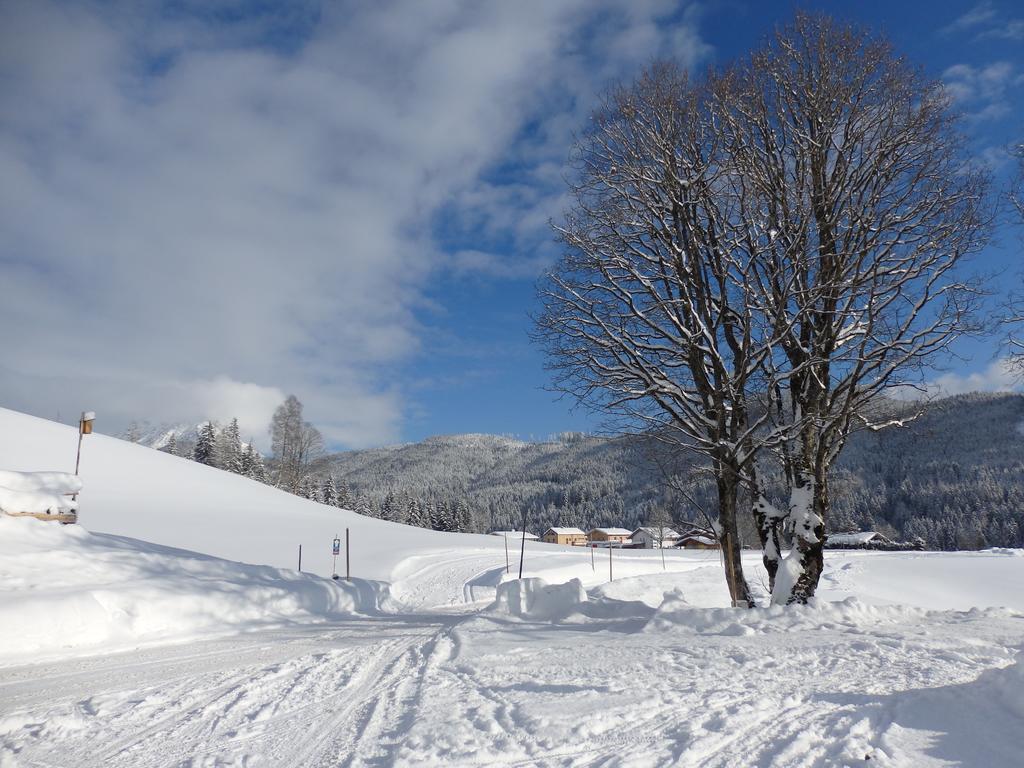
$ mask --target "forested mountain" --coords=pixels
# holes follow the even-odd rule
[[[528,528],[536,532],[555,524],[588,526],[610,524],[632,527],[646,520],[653,506],[665,504],[677,519],[696,519],[711,490],[701,480],[688,480],[680,492],[670,492],[650,441],[601,438],[570,433],[548,442],[531,443],[482,434],[435,437],[416,444],[335,454],[320,461],[315,470],[322,476],[331,475],[361,501],[364,511],[402,520],[410,503],[421,509],[439,504],[449,508],[464,507],[461,530],[508,529],[521,526],[525,509]],[[974,394],[934,401],[910,426],[854,434],[839,463],[833,491],[831,531],[875,529],[899,539],[922,538],[930,548],[945,549],[1024,545],[1024,397]],[[685,459],[674,467],[686,475]]]

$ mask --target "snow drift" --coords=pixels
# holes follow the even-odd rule
[[[582,583],[579,579],[574,579],[562,584],[549,584],[541,578],[526,578],[501,582],[497,588],[495,601],[491,607],[491,612],[506,613],[517,617],[544,620],[556,620],[561,619],[576,611],[588,598]]]
[[[0,663],[7,665],[83,652],[115,651],[145,645],[180,642],[199,637],[296,622],[313,623],[350,614],[376,612],[387,596],[385,586],[371,582],[334,582],[314,576],[263,566],[250,566],[116,536],[91,534],[79,526],[62,526],[29,518],[0,517]]]

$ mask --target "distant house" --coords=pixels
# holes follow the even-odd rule
[[[894,545],[888,538],[877,532],[868,531],[866,532],[854,532],[827,534],[825,544],[826,548],[881,548]]]
[[[719,543],[709,535],[701,533],[689,533],[681,536],[675,545],[676,547],[684,549],[702,549],[707,550],[719,548]]]
[[[524,536],[523,531],[507,531],[497,530],[495,531],[491,531],[488,535],[504,537],[511,539],[521,540]],[[540,539],[539,537],[529,532],[525,532],[525,539],[531,541]]]
[[[592,544],[599,546],[621,546],[630,541],[631,531],[622,528],[611,527],[607,528],[594,528],[589,533],[589,539]]]
[[[650,549],[655,548],[670,548],[676,546],[682,535],[675,530],[668,527],[661,528],[657,527],[642,526],[634,530],[630,535],[630,540],[634,548]]]
[[[578,528],[572,527],[551,527],[542,535],[542,541],[548,543],[569,545],[576,546],[585,546],[587,543],[587,534]]]

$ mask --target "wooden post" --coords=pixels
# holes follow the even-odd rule
[[[525,537],[527,526],[527,513],[524,507],[523,528],[521,546],[521,553],[518,578],[522,579],[525,550]]]
[[[80,421],[79,430],[78,445],[77,449],[75,470],[75,474],[77,477],[79,473],[80,459],[81,449],[83,434],[82,425]]]
[[[301,569],[302,563],[302,547],[301,543],[298,547],[298,571],[301,572],[302,568]]]
[[[349,528],[346,528],[345,550],[346,554],[346,580],[350,580],[350,557],[349,538],[350,540],[349,532]]]
[[[612,552],[612,542],[610,541],[608,542],[609,558],[609,580],[613,582],[613,575]]]

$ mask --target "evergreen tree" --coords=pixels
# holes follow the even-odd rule
[[[355,511],[359,514],[369,517],[375,517],[374,510],[370,503],[369,498],[363,494],[356,492],[354,502]]]
[[[171,455],[178,456],[178,450],[176,434],[172,431],[167,442],[161,449],[162,451]]]
[[[397,501],[393,492],[389,491],[382,502],[381,507],[381,512],[380,517],[382,519],[394,522],[399,522],[400,515],[398,511],[398,506]]]
[[[413,497],[410,501],[407,517],[407,524],[423,528],[430,528],[430,521],[426,507]]]
[[[430,520],[431,528],[438,531],[450,531],[454,530],[454,521],[448,501],[440,497],[435,503],[433,509],[433,514]]]
[[[250,441],[243,450],[241,457],[241,474],[249,478],[266,483],[266,476],[265,469],[262,457],[255,449]]]
[[[336,505],[341,508],[349,509],[352,504],[352,499],[347,482],[342,478],[337,485]]]
[[[233,418],[229,424],[223,429],[217,439],[216,445],[217,465],[222,469],[243,475],[242,449],[237,418]]]
[[[196,462],[212,466],[216,466],[215,446],[216,442],[216,433],[212,422],[207,421],[199,431],[198,438],[193,453],[193,457]]]
[[[468,505],[465,499],[461,497],[456,500],[453,509],[451,526],[448,530],[455,532],[470,532],[473,526],[472,519],[472,514]]]
[[[333,476],[328,474],[324,482],[321,490],[320,499],[321,503],[332,506],[337,505],[337,492]]]

